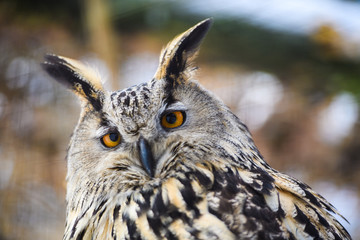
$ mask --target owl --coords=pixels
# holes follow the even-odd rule
[[[66,224],[63,239],[220,239],[224,240],[237,239],[352,239],[347,231],[332,215],[340,214],[330,203],[304,183],[273,169],[267,164],[257,148],[248,129],[226,105],[194,80],[195,67],[192,62],[198,51],[199,46],[211,25],[212,19],[206,19],[173,39],[162,51],[156,73],[150,81],[122,90],[112,92],[104,89],[101,78],[94,70],[75,60],[54,55],[46,55],[43,67],[50,75],[77,95],[81,103],[80,119],[72,135],[67,154],[67,200]]]

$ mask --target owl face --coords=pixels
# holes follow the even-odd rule
[[[194,165],[198,159],[202,161],[205,153],[216,143],[215,139],[226,127],[220,111],[226,108],[209,93],[194,82],[190,80],[171,88],[166,80],[153,79],[149,82],[120,91],[114,92],[102,91],[98,111],[87,102],[83,108],[82,116],[73,136],[68,155],[68,170],[69,176],[80,176],[83,180],[87,178],[102,177],[116,178],[118,182],[127,182],[126,188],[141,185],[153,180],[161,180],[171,173],[179,162],[186,161],[189,150],[196,154],[191,157]]]

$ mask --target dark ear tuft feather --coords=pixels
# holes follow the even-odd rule
[[[200,45],[202,41],[209,29],[212,23],[212,19],[206,19],[173,39],[162,52],[158,69],[155,75],[155,79],[165,79],[170,81],[174,83],[180,83],[187,80],[188,76],[192,69],[190,66],[194,57],[195,57]]]
[[[100,111],[102,108],[102,101],[104,94],[102,86],[100,79],[94,71],[81,63],[75,60],[55,55],[49,54],[45,56],[45,61],[42,65],[43,69],[51,76],[60,83],[70,89],[78,95],[86,103],[90,103],[93,108],[97,111]]]

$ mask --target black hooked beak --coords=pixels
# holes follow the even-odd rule
[[[144,139],[141,135],[138,141],[138,145],[140,156],[141,161],[143,166],[148,174],[152,177],[154,176],[154,171],[153,169],[154,161],[150,146],[149,145],[146,139]]]

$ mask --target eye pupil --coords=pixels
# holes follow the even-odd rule
[[[117,141],[119,137],[117,133],[111,133],[109,136],[110,140],[114,142],[116,142]]]
[[[177,117],[174,113],[170,113],[166,115],[166,121],[170,124],[172,124],[176,123],[177,119]]]

